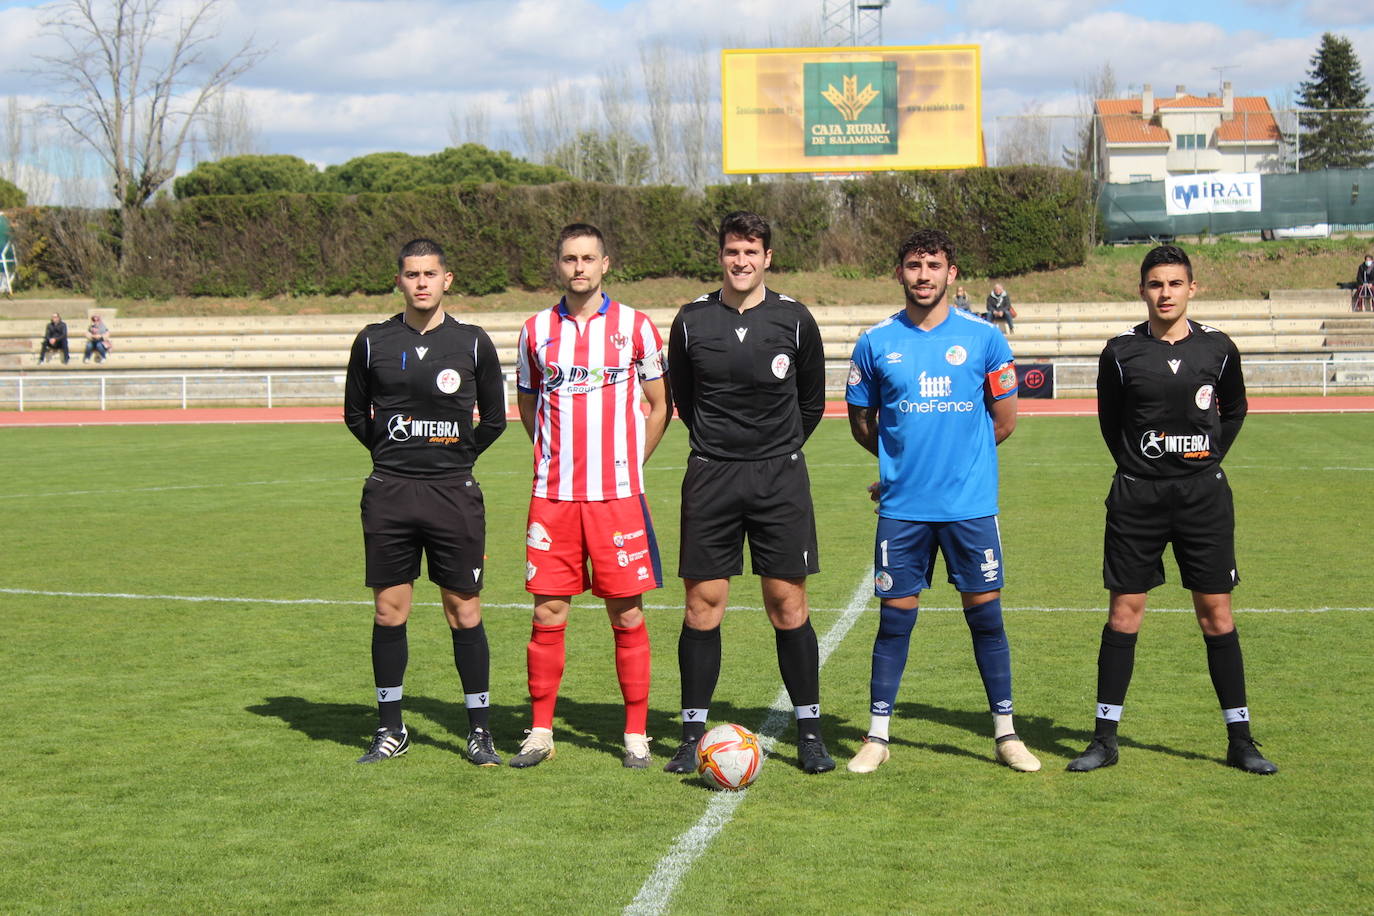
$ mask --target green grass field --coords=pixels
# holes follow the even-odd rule
[[[612,912],[624,910],[675,843],[719,797],[691,779],[619,767],[620,708],[605,613],[589,598],[573,612],[554,761],[530,771],[473,768],[459,756],[466,719],[436,590],[422,582],[411,630],[406,714],[415,742],[410,755],[382,766],[354,766],[375,723],[357,500],[368,459],[340,425],[3,429],[2,663],[12,731],[0,793],[0,908],[8,912]],[[1257,736],[1282,772],[1264,779],[1223,767],[1224,736],[1199,634],[1172,568],[1143,631],[1124,722],[1121,765],[1084,776],[1062,771],[1088,739],[1104,593],[1100,588],[1101,506],[1110,470],[1092,418],[1025,418],[1002,452],[1008,607],[1020,733],[1047,764],[1040,774],[1017,774],[993,764],[989,719],[954,591],[943,583],[927,594],[893,727],[893,759],[874,776],[843,771],[867,724],[868,658],[877,615],[866,583],[874,518],[864,490],[875,470],[840,421],[825,421],[808,449],[820,524],[822,573],[810,585],[821,639],[859,594],[866,609],[821,672],[827,736],[842,769],[816,778],[796,770],[789,727],[755,785],[666,902],[667,911],[1051,912],[1367,912],[1374,897],[1370,770],[1362,723],[1371,702],[1374,576],[1364,524],[1374,480],[1374,425],[1367,416],[1252,415],[1228,465],[1237,496],[1243,584],[1236,595]],[[529,445],[514,426],[478,467],[489,507],[487,622],[493,653],[493,728],[502,754],[512,754],[527,719],[523,663],[529,616],[522,574]],[[772,642],[753,579],[743,577],[725,625],[725,665],[711,718],[758,727],[780,689]],[[650,726],[660,763],[676,741],[679,582],[649,596],[655,669]],[[676,424],[650,467],[651,497],[669,575],[675,570],[677,498],[686,438]]]

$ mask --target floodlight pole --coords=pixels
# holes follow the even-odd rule
[[[882,46],[882,11],[890,4],[890,0],[821,0],[821,36],[823,45],[835,47],[852,46]]]

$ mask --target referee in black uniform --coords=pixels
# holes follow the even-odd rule
[[[669,377],[673,402],[690,433],[691,450],[682,486],[679,575],[685,580],[686,608],[678,649],[681,678],[682,742],[665,770],[680,773],[692,772],[721,665],[720,627],[728,600],[730,577],[743,573],[743,542],[748,537],[754,574],[760,575],[764,606],[775,631],[779,667],[797,717],[799,763],[808,774],[835,769],[820,733],[818,644],[810,621],[805,588],[806,576],[818,572],[816,528],[805,461],[800,450],[824,412],[824,354],[817,324],[805,305],[764,287],[771,256],[769,223],[754,213],[729,213],[719,228],[719,256],[724,275],[722,288],[684,306],[674,320],[669,339]]]
[[[1140,294],[1148,308],[1148,320],[1109,341],[1100,358],[1097,386],[1100,430],[1117,466],[1108,498],[1102,575],[1110,596],[1109,617],[1101,636],[1094,737],[1084,753],[1068,764],[1068,771],[1085,772],[1118,762],[1117,728],[1133,668],[1135,646],[1146,605],[1146,592],[1164,582],[1163,551],[1171,541],[1184,587],[1190,589],[1206,647],[1209,670],[1228,731],[1227,764],[1252,773],[1273,774],[1278,768],[1260,754],[1251,735],[1241,648],[1232,615],[1231,592],[1237,582],[1232,494],[1220,463],[1239,433],[1248,408],[1238,348],[1223,332],[1187,319],[1187,307],[1196,290],[1191,263],[1183,250],[1168,244],[1151,249],[1142,262]]]
[[[351,432],[372,453],[373,469],[363,486],[361,510],[366,552],[366,582],[374,591],[375,612],[371,648],[380,724],[361,763],[381,762],[405,753],[411,743],[400,712],[408,653],[406,629],[422,551],[427,555],[429,578],[439,586],[469,718],[467,757],[480,767],[500,765],[489,730],[489,652],[480,606],[485,541],[484,498],[471,473],[477,456],[499,437],[506,427],[504,385],[496,350],[485,331],[446,315],[441,301],[454,276],[446,269],[442,247],[429,239],[416,239],[400,249],[396,282],[405,299],[405,311],[361,331],[353,344],[346,378],[344,420]],[[473,426],[474,406],[481,424]]]

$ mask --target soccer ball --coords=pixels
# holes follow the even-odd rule
[[[708,785],[728,790],[744,789],[757,778],[765,756],[756,736],[746,728],[736,724],[723,724],[709,730],[699,741],[697,750],[698,772]]]

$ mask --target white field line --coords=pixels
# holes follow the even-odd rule
[[[735,810],[747,796],[747,790],[714,793],[704,813],[694,825],[678,837],[669,851],[662,857],[633,900],[623,911],[628,916],[646,916],[664,913],[680,882],[722,829],[730,823]],[[819,662],[822,667],[831,653],[845,637],[868,605],[872,590],[872,573],[871,569],[857,587],[848,605],[839,618],[826,632],[819,644]],[[790,700],[784,687],[779,692],[763,723],[755,730],[765,751],[770,751],[793,712]]]
[[[373,601],[324,598],[269,598],[211,595],[185,595],[115,592],[91,592],[0,587],[0,594],[20,596],[91,599],[150,600],[196,603],[256,604],[264,605],[372,606]],[[1372,612],[1374,607],[1348,606],[1324,606],[1312,608],[1259,608],[1237,607],[1234,611],[1239,614],[1300,614],[1334,612]],[[1104,607],[1005,606],[1004,613],[1080,613],[1105,614]],[[856,613],[849,608],[812,607],[811,612],[823,614],[876,613],[876,608],[861,606]],[[482,607],[492,609],[526,609],[532,606],[527,602],[506,603],[484,602]],[[681,610],[682,604],[645,604],[644,609],[654,611]],[[1151,607],[1150,613],[1194,613],[1192,608]],[[923,606],[922,613],[962,611],[959,607]],[[759,612],[764,608],[756,606],[733,605],[729,612]],[[439,602],[417,602],[415,607],[440,607]]]

